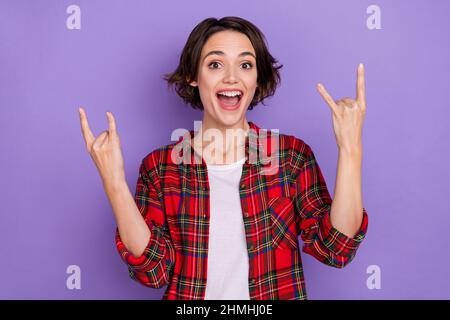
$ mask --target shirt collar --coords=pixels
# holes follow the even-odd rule
[[[245,138],[245,160],[244,165],[261,165],[259,154],[264,154],[264,145],[267,145],[267,137],[271,136],[267,134],[267,130],[262,129],[255,123],[251,121],[247,121],[249,125],[248,133]],[[194,150],[192,143],[196,131],[190,130],[180,137],[173,150],[172,151],[177,153],[176,157],[179,159],[180,164],[197,166],[198,165],[206,167],[206,163],[202,157]],[[189,153],[185,154],[186,150]]]

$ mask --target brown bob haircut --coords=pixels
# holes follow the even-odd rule
[[[276,88],[281,81],[280,75],[278,70],[284,65],[277,65],[278,62],[269,52],[266,45],[266,39],[260,30],[252,23],[242,18],[233,16],[224,17],[219,20],[215,18],[208,18],[199,23],[191,32],[181,54],[179,64],[177,68],[173,73],[165,74],[163,78],[168,82],[168,87],[175,86],[177,94],[183,99],[186,104],[190,104],[193,108],[203,110],[203,106],[199,94],[198,87],[194,87],[189,84],[190,81],[197,79],[199,63],[203,46],[207,41],[211,35],[220,31],[229,30],[237,31],[244,34],[248,37],[252,44],[256,54],[257,82],[257,87],[253,98],[248,108],[250,110],[260,102],[264,105],[264,99],[270,96],[274,95]]]

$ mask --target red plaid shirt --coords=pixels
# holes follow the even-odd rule
[[[255,123],[248,121],[250,129],[245,141],[245,152],[246,160],[243,166],[239,189],[249,260],[248,286],[251,300],[287,299],[307,299],[301,258],[298,241],[299,234],[303,241],[302,251],[311,255],[324,264],[341,269],[353,260],[359,245],[365,236],[368,224],[368,217],[364,207],[361,228],[354,237],[350,238],[333,227],[330,221],[330,210],[332,201],[320,169],[311,148],[302,140],[291,135],[276,134],[272,131],[260,129]],[[135,258],[122,243],[117,227],[115,237],[116,245],[122,259],[126,264],[131,278],[148,287],[157,288],[168,285],[162,299],[183,300],[204,299],[207,275],[209,217],[209,188],[206,164],[202,158],[196,162],[197,154],[189,143],[189,149],[183,149],[182,143],[193,139],[195,131],[191,131],[177,141],[152,151],[142,161],[136,186],[135,201],[151,231],[151,236],[143,255]],[[267,163],[258,155],[258,151],[277,160],[277,169],[268,174],[260,170],[267,169]],[[181,162],[172,156],[172,151],[190,161]],[[275,149],[274,142],[279,144]]]

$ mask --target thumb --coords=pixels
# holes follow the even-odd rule
[[[109,128],[108,130],[111,137],[115,137],[117,134],[117,129],[115,119],[111,112],[106,112],[107,118],[108,118]]]

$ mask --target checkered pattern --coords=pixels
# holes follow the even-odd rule
[[[354,237],[350,238],[333,227],[330,221],[331,198],[317,161],[310,147],[302,140],[291,135],[281,134],[259,128],[255,123],[248,121],[250,129],[245,141],[245,152],[246,160],[243,166],[239,189],[249,262],[248,284],[251,300],[291,299],[307,299],[298,236],[303,240],[302,251],[314,257],[320,262],[333,267],[342,268],[352,261],[359,245],[367,233],[368,219],[367,212],[363,207],[363,219],[360,229]],[[193,300],[204,300],[207,276],[209,217],[209,188],[206,162],[193,150],[191,143],[195,131],[191,130],[176,142],[154,150],[145,157],[140,166],[135,195],[135,201],[151,231],[151,236],[142,257],[134,257],[124,245],[116,228],[115,240],[119,254],[128,267],[130,277],[147,287],[156,288],[168,285],[162,299]],[[260,155],[267,154],[269,160],[276,160],[276,171]],[[180,157],[191,161],[179,162]]]

